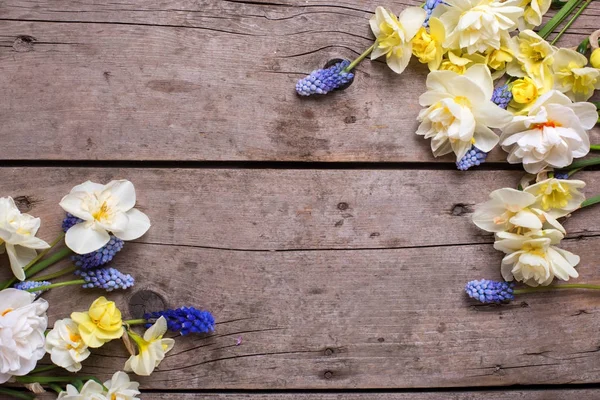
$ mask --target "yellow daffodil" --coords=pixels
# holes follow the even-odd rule
[[[510,36],[504,34],[501,39],[501,46],[497,49],[491,48],[487,50],[486,57],[487,65],[492,69],[498,71],[504,71],[508,63],[512,61],[514,58],[509,46]]]
[[[162,338],[167,330],[167,323],[165,318],[161,316],[152,327],[145,332],[143,338],[133,332],[129,331],[128,334],[138,346],[139,354],[130,356],[125,365],[125,371],[133,371],[136,375],[149,376],[165,357],[165,354],[173,348],[174,344],[174,340],[169,338]]]
[[[524,11],[523,17],[518,21],[520,30],[531,29],[538,26],[542,24],[542,18],[548,11],[550,7],[552,0],[522,0],[520,6],[523,7]]]
[[[413,54],[418,58],[421,63],[428,64],[430,71],[437,70],[441,64],[444,51],[442,45],[445,39],[445,29],[439,18],[430,18],[429,23],[430,30],[428,34],[427,30],[422,26],[413,39]]]
[[[416,134],[432,139],[431,146],[434,155],[438,156],[454,152],[459,161],[474,144],[481,151],[489,152],[498,142],[498,137],[490,128],[501,128],[511,121],[512,115],[507,111],[500,108],[490,100],[493,92],[493,83],[489,69],[483,64],[476,64],[471,67],[462,75],[449,71],[434,71],[429,73],[426,83],[428,90],[418,98],[420,104],[427,107],[420,112],[418,118],[421,123]]]
[[[516,29],[518,20],[523,14],[523,8],[519,7],[520,0],[507,0],[503,1],[489,0],[446,0],[434,9],[433,16],[439,17],[444,25],[447,34],[444,47],[453,50],[459,50],[464,49],[469,55],[478,52],[483,53],[490,48],[499,49],[501,45],[501,36]]]
[[[387,64],[395,73],[402,73],[408,64],[412,55],[412,40],[420,29],[426,17],[426,11],[419,7],[408,7],[397,17],[392,13],[381,7],[377,7],[375,14],[369,21],[372,31],[376,38],[376,42],[375,47],[369,56],[372,60],[385,55]]]
[[[534,32],[530,30],[525,30],[520,32],[518,36],[512,37],[509,43],[510,49],[515,58],[507,65],[507,73],[512,76],[519,77],[529,76],[538,86],[545,87],[552,87],[554,81],[551,67],[554,61],[555,48]]]
[[[585,195],[578,191],[585,187],[585,182],[578,180],[563,180],[551,178],[539,182],[524,189],[524,192],[530,193],[537,197],[536,203],[533,206],[546,212],[555,218],[563,217],[578,209],[585,200]]]
[[[105,297],[101,296],[92,303],[88,312],[75,312],[71,314],[71,319],[78,324],[80,336],[84,343],[91,348],[97,348],[111,340],[120,338],[123,334],[123,330],[121,313],[114,302],[108,301]]]
[[[485,64],[486,62],[485,57],[479,54],[473,54],[471,55],[467,54],[459,55],[454,51],[450,51],[446,53],[447,59],[444,59],[439,66],[439,70],[446,70],[450,71],[455,72],[461,75],[465,73],[468,68],[475,64]]]
[[[590,56],[590,64],[595,68],[600,69],[600,48],[594,49]]]
[[[586,57],[576,51],[570,49],[562,48],[557,51],[554,57],[553,69],[555,77],[555,88],[564,93],[570,98],[575,101],[586,101],[591,97],[596,89],[600,89],[600,69],[588,67],[586,67],[588,61]]]
[[[509,104],[508,109],[511,112],[515,115],[526,115],[530,109],[540,96],[551,90],[551,87],[545,87],[541,86],[530,78],[528,77],[524,77],[514,81],[509,85],[513,98]]]

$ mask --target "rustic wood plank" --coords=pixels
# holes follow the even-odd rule
[[[0,80],[4,100],[0,106],[0,135],[12,137],[0,149],[0,159],[173,160],[254,160],[451,162],[453,157],[433,158],[427,141],[415,135],[418,96],[424,89],[426,69],[415,63],[398,77],[381,62],[361,64],[355,82],[347,91],[315,100],[298,98],[294,91],[294,81],[333,58],[352,58],[367,48],[372,40],[367,21],[377,3],[355,0],[324,3],[317,1],[252,2],[236,1],[111,1],[3,1],[0,7]],[[596,28],[600,7],[593,2],[561,42],[572,46]],[[421,3],[414,0],[385,4],[394,9]],[[491,161],[505,160],[505,154],[499,150],[490,156]],[[600,141],[600,130],[595,130],[593,141]],[[36,146],[29,146],[32,135],[36,137]]]
[[[44,218],[42,237],[52,237],[61,215],[56,204],[68,187],[88,177],[102,181],[125,175],[137,184],[139,201],[154,223],[150,233],[138,243],[129,243],[112,265],[137,277],[137,285],[132,291],[110,294],[128,317],[136,317],[143,307],[135,295],[139,291],[154,292],[165,306],[191,304],[211,310],[218,320],[217,333],[208,337],[178,338],[176,347],[151,378],[141,380],[143,387],[154,389],[308,389],[448,387],[530,384],[598,383],[600,379],[597,357],[600,306],[594,293],[529,294],[504,307],[480,306],[465,298],[463,288],[468,279],[499,278],[500,254],[471,228],[467,214],[451,220],[449,212],[441,212],[460,190],[463,201],[486,197],[487,188],[518,178],[516,174],[487,172],[470,174],[471,187],[461,187],[452,171],[373,171],[155,170],[0,168],[3,194],[22,194],[21,205]],[[600,238],[594,235],[564,241],[563,247],[581,255],[580,281],[598,282],[597,261],[600,256]],[[89,304],[101,292],[59,289],[45,295],[52,306],[49,313],[51,322]],[[104,378],[124,365],[126,357],[118,342],[101,349],[88,361],[86,371]],[[397,237],[413,244],[406,248],[368,248],[368,240],[390,240],[382,225],[398,235],[398,224],[409,228]],[[359,238],[360,226],[349,221],[337,228],[330,212],[353,214],[344,220],[361,219],[365,235],[377,226],[381,236]],[[566,226],[593,230],[593,208],[574,215]],[[426,190],[433,184],[439,195]],[[471,236],[465,244],[455,239]]]
[[[489,171],[381,170],[248,170],[226,169],[124,169],[102,168],[0,168],[0,194],[17,198],[30,213],[44,217],[40,234],[49,241],[58,233],[64,213],[57,203],[76,184],[84,181],[107,182],[113,179],[127,178],[137,186],[139,206],[149,215],[155,227],[141,239],[144,243],[215,248],[259,250],[393,248],[492,242],[492,237],[474,226],[470,219],[473,206],[488,199],[489,192],[502,187],[516,187],[523,172]],[[594,235],[600,233],[592,210],[583,210],[566,221],[565,225],[571,236]],[[595,172],[585,172],[575,175],[589,183],[585,193],[590,197],[600,192],[600,182],[592,177]]]
[[[201,398],[205,400],[437,400],[441,399],[448,400],[479,400],[483,398],[491,400],[513,400],[517,399],[538,400],[571,400],[575,398],[582,400],[593,400],[597,398],[597,390],[589,389],[571,389],[567,390],[528,390],[500,392],[496,391],[450,392],[420,393],[340,393],[336,394],[322,393],[300,394],[296,393],[292,394],[279,393],[275,394],[235,394],[187,393],[143,393],[141,397],[145,400],[184,400]],[[40,399],[54,399],[53,395],[40,396]]]

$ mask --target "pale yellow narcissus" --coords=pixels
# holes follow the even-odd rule
[[[554,55],[557,49],[531,30],[525,30],[520,32],[518,36],[512,37],[509,43],[509,47],[514,57],[514,58],[507,66],[507,73],[512,76],[517,77],[522,77],[529,76],[539,87],[552,87],[554,82],[552,71],[551,67],[554,61]]]
[[[523,14],[523,8],[519,7],[520,0],[507,0],[503,1],[491,0],[446,0],[436,7],[432,15],[439,18],[445,26],[446,34],[445,48],[452,50],[465,50],[469,55],[478,52],[483,53],[492,48],[498,50],[501,46],[501,36],[517,29],[517,21]]]
[[[489,69],[484,64],[476,64],[467,69],[463,76],[451,71],[434,71],[429,73],[426,83],[428,89],[419,99],[420,104],[428,107],[419,112],[418,119],[421,123],[416,134],[423,135],[426,139],[431,138],[431,147],[434,155],[438,156],[454,152],[459,161],[473,145],[485,152],[489,152],[498,142],[498,137],[490,128],[497,128],[505,126],[512,119],[512,115],[507,111],[499,107],[490,100],[493,92],[493,83]]]
[[[113,301],[108,301],[103,295],[92,303],[88,312],[72,312],[71,319],[77,323],[79,328],[79,332],[84,343],[91,348],[97,348],[111,340],[120,338],[123,334],[124,330],[122,324],[121,312]]]
[[[585,195],[578,191],[586,186],[585,182],[578,180],[563,180],[551,178],[539,182],[524,189],[524,192],[534,195],[537,199],[533,206],[546,212],[555,218],[563,217],[578,209],[585,200]]]
[[[439,19],[435,18],[430,18],[429,23],[429,34],[425,27],[421,27],[417,34],[413,39],[413,54],[418,58],[421,63],[428,64],[430,71],[437,70],[441,64],[444,53],[442,45],[445,39],[445,28]]]
[[[70,372],[78,372],[82,367],[81,362],[88,358],[90,354],[88,347],[83,341],[79,332],[79,327],[74,321],[68,318],[55,321],[53,329],[46,335],[45,351],[50,354],[52,362],[60,367],[64,368]]]
[[[475,64],[486,64],[486,59],[483,55],[477,54],[471,54],[473,55],[466,54],[458,55],[456,51],[449,51],[445,54],[447,58],[443,59],[439,67],[439,70],[443,70],[452,71],[457,73],[461,75],[465,73],[468,68]]]
[[[590,64],[595,68],[600,69],[600,48],[597,48],[591,53],[590,58]]]
[[[565,94],[574,101],[586,101],[591,97],[596,89],[600,89],[600,69],[588,67],[586,67],[588,61],[586,57],[576,51],[569,49],[563,48],[558,50],[554,56],[553,70],[555,77],[555,88]]]
[[[519,30],[531,29],[538,26],[542,24],[542,18],[548,11],[551,5],[552,0],[522,0],[520,6],[524,8],[524,12],[523,16],[519,21]]]
[[[426,17],[426,11],[419,7],[409,7],[405,9],[397,17],[392,13],[382,7],[377,7],[375,14],[369,21],[372,31],[376,38],[375,46],[370,55],[372,60],[385,55],[387,65],[396,73],[402,73],[408,64],[412,55],[412,40],[421,27]]]
[[[139,351],[137,355],[132,355],[126,362],[125,367],[125,371],[133,371],[136,375],[149,376],[165,357],[165,354],[173,348],[174,344],[174,340],[170,338],[162,338],[167,330],[167,323],[165,318],[161,316],[152,327],[145,332],[143,338],[133,332],[128,332],[129,335],[137,345]]]

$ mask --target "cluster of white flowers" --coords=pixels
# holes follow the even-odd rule
[[[74,385],[67,385],[66,391],[60,393],[57,399],[72,400],[139,400],[139,383],[130,380],[127,374],[121,371],[117,371],[111,379],[101,384],[93,380],[87,381],[79,391]]]
[[[522,191],[510,188],[498,189],[490,194],[490,200],[477,206],[473,216],[473,221],[480,229],[496,234],[494,248],[505,253],[501,266],[502,277],[507,281],[517,280],[530,286],[549,285],[556,278],[567,281],[571,278],[577,278],[578,274],[574,267],[579,263],[579,257],[557,246],[567,233],[564,228],[556,219],[563,217],[578,209],[586,198],[579,190],[585,186],[584,181],[549,178],[527,187]]]

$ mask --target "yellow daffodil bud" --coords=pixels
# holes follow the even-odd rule
[[[123,330],[121,313],[114,302],[108,301],[105,297],[101,296],[91,304],[88,312],[75,312],[71,314],[71,319],[78,324],[80,336],[86,345],[92,348],[96,348],[111,340],[120,338],[123,334]]]
[[[421,27],[415,36],[412,41],[413,49],[413,54],[418,58],[420,62],[425,64],[435,60],[436,54],[436,44],[430,35],[424,27]]]
[[[533,81],[529,77],[525,77],[515,81],[512,85],[511,90],[513,97],[514,101],[520,104],[528,104],[536,100],[539,94],[537,87]]]
[[[598,48],[594,50],[590,56],[590,62],[592,66],[593,67],[599,69],[600,69],[600,48]]]
[[[493,50],[488,54],[488,58],[487,63],[489,67],[495,70],[503,70],[508,62],[512,61],[513,57],[511,52],[506,48],[502,47],[499,49]]]

